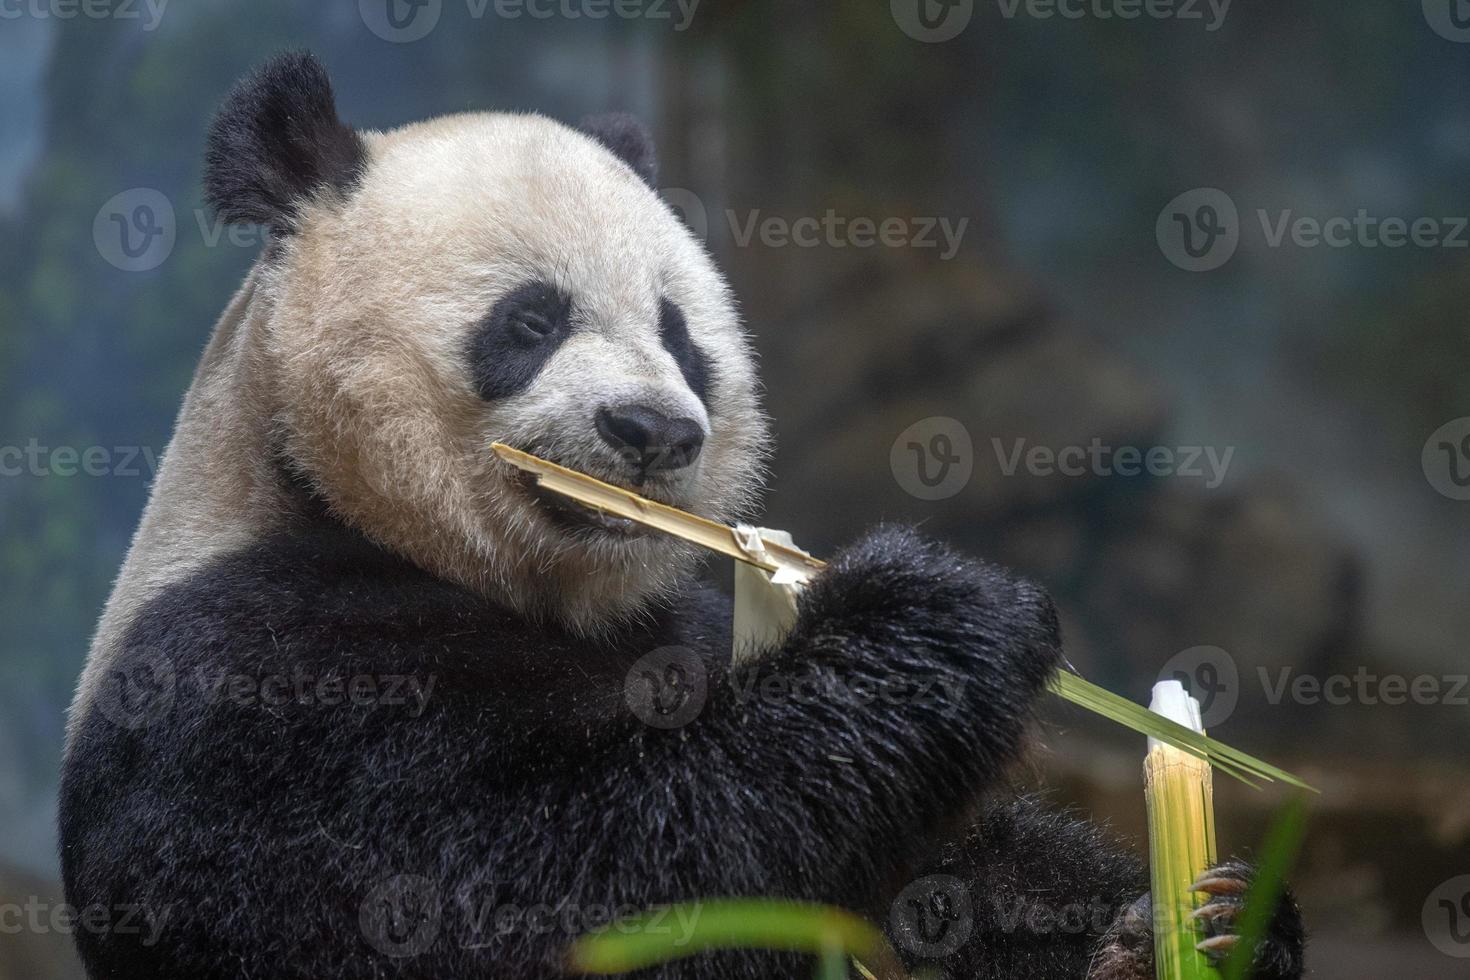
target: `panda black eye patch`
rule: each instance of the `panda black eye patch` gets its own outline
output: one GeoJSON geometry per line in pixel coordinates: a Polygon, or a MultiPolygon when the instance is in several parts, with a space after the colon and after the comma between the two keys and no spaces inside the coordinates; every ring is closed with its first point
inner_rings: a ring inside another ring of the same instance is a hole
{"type": "Polygon", "coordinates": [[[473,384],[481,397],[487,400],[503,399],[526,389],[549,357],[565,341],[571,330],[571,298],[556,287],[543,281],[533,281],[517,287],[500,299],[471,332],[468,354],[473,384]]]}
{"type": "Polygon", "coordinates": [[[681,310],[667,298],[661,301],[659,331],[662,344],[674,358],[690,388],[701,401],[706,403],[710,378],[710,366],[708,358],[694,343],[688,332],[687,325],[681,310]]]}

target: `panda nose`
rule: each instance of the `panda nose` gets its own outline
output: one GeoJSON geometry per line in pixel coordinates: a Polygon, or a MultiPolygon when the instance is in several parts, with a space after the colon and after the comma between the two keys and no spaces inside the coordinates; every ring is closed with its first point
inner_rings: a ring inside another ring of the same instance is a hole
{"type": "Polygon", "coordinates": [[[629,465],[643,475],[656,471],[676,470],[691,464],[698,456],[705,438],[702,426],[691,418],[670,418],[647,406],[630,405],[598,410],[595,420],[598,433],[629,465]]]}

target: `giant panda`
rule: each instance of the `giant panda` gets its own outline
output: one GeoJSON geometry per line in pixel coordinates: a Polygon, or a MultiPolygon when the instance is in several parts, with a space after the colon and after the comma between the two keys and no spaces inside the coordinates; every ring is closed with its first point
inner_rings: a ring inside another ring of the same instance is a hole
{"type": "MultiPolygon", "coordinates": [[[[183,406],[149,504],[101,622],[71,713],[58,815],[67,900],[97,927],[76,930],[82,960],[97,980],[563,977],[568,943],[618,914],[723,896],[764,896],[842,905],[886,924],[909,966],[949,977],[1140,979],[1153,976],[1146,875],[1139,861],[1089,825],[1006,789],[1006,772],[1026,747],[1033,704],[1060,660],[1057,615],[1040,587],[898,527],[877,528],[842,550],[805,593],[789,637],[732,667],[729,600],[702,583],[690,546],[539,492],[490,453],[497,439],[719,521],[750,516],[770,438],[752,359],[729,292],[705,251],[655,193],[656,157],[645,128],[626,115],[596,117],[575,129],[536,115],[462,113],[377,134],[344,126],[320,63],[303,53],[279,56],[237,84],[209,131],[205,192],[223,220],[268,225],[271,239],[216,327],[183,406]],[[847,697],[898,683],[939,697],[847,697]],[[822,697],[790,698],[780,682],[815,683],[822,697]],[[1063,928],[1059,909],[1092,909],[1063,928]]],[[[792,952],[704,951],[646,974],[720,979],[809,976],[810,965],[792,952]]],[[[1255,963],[1260,980],[1300,977],[1303,941],[1298,909],[1286,900],[1255,963]]],[[[1211,953],[1227,950],[1250,869],[1231,863],[1207,875],[1211,953]]]]}

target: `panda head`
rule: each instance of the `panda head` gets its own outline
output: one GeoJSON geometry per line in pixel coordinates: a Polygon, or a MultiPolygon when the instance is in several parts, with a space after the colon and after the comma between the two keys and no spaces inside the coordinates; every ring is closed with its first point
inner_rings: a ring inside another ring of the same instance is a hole
{"type": "Polygon", "coordinates": [[[636,612],[683,580],[696,556],[677,540],[552,498],[495,457],[489,445],[501,441],[664,502],[723,521],[748,514],[759,486],[768,430],[759,407],[753,361],[727,287],[703,248],[654,191],[655,157],[645,128],[627,116],[597,117],[574,129],[536,115],[463,113],[380,133],[353,130],[338,120],[329,80],[311,55],[280,56],[235,87],[211,129],[205,183],[207,198],[223,220],[269,226],[271,242],[253,277],[250,322],[261,337],[249,384],[269,405],[273,444],[339,518],[415,563],[530,613],[544,613],[585,630],[636,612]]]}

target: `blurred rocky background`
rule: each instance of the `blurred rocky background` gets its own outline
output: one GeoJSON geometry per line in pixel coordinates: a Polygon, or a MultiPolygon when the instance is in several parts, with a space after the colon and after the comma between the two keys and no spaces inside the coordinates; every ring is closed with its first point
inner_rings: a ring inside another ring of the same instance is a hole
{"type": "MultiPolygon", "coordinates": [[[[0,26],[0,446],[38,449],[0,479],[0,824],[0,910],[54,901],[53,801],[64,711],[95,620],[145,499],[152,467],[211,324],[256,252],[200,217],[199,154],[211,110],[232,79],[279,47],[310,46],[329,64],[348,120],[375,129],[457,109],[532,108],[568,120],[611,107],[641,112],[659,132],[665,194],[729,271],[759,349],[778,441],[765,520],[823,555],[877,520],[903,520],[1040,579],[1059,599],[1072,663],[1093,679],[1142,701],[1157,677],[1183,675],[1206,699],[1213,733],[1306,775],[1324,790],[1297,878],[1315,935],[1313,963],[1319,977],[1462,976],[1464,946],[1434,900],[1435,888],[1470,869],[1467,658],[1470,506],[1434,467],[1442,427],[1470,415],[1470,259],[1453,219],[1470,213],[1469,46],[1435,4],[1238,1],[1201,19],[1099,16],[1036,16],[1005,4],[934,5],[956,36],[929,41],[908,0],[796,5],[767,0],[648,5],[642,18],[508,15],[462,0],[399,8],[439,18],[421,39],[395,32],[372,1],[192,3],[111,5],[109,17],[61,16],[55,4],[30,4],[0,26]],[[1196,188],[1218,188],[1237,210],[1235,251],[1206,271],[1186,272],[1159,233],[1172,200],[1196,188]],[[173,206],[175,242],[153,267],[129,272],[93,229],[110,199],[139,187],[160,191],[173,206]],[[1358,214],[1437,221],[1442,245],[1272,243],[1276,222],[1358,214]],[[106,475],[65,474],[56,447],[106,449],[106,475]],[[1395,678],[1434,693],[1396,697],[1395,678]]],[[[1141,746],[1126,734],[1057,706],[1037,776],[1055,796],[1142,837],[1141,746]]],[[[0,980],[74,976],[54,929],[6,933],[0,917],[0,980]]],[[[1220,785],[1221,846],[1244,851],[1260,838],[1280,794],[1220,785]]]]}

